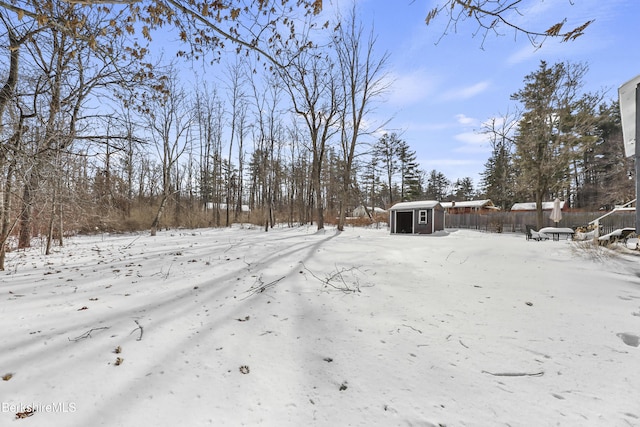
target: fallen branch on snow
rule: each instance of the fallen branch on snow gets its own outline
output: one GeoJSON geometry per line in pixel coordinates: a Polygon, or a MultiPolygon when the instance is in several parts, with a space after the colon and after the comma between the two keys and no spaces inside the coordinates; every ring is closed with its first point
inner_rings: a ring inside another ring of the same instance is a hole
{"type": "Polygon", "coordinates": [[[412,326],[404,324],[401,325],[408,328],[409,328],[421,334],[422,334],[422,331],[412,326]]]}
{"type": "Polygon", "coordinates": [[[139,236],[137,237],[127,245],[122,248],[124,249],[129,249],[135,242],[137,240],[141,237],[139,236]]]}
{"type": "Polygon", "coordinates": [[[143,334],[143,327],[139,324],[140,323],[136,320],[133,321],[138,325],[138,327],[131,331],[130,335],[137,330],[141,331],[140,332],[140,334],[138,338],[137,337],[137,341],[141,341],[143,334]]]}
{"type": "Polygon", "coordinates": [[[69,341],[73,341],[76,342],[87,338],[91,338],[91,333],[94,331],[98,330],[109,329],[109,327],[100,327],[98,328],[93,328],[88,331],[77,337],[72,339],[70,338],[68,338],[69,341]]]}
{"type": "Polygon", "coordinates": [[[485,373],[494,376],[514,377],[529,376],[540,376],[544,375],[544,371],[534,372],[535,373],[513,372],[508,372],[494,373],[487,371],[483,370],[480,372],[485,373]]]}
{"type": "Polygon", "coordinates": [[[261,293],[268,289],[274,286],[279,282],[285,278],[287,276],[283,276],[270,282],[266,284],[265,285],[262,281],[262,277],[261,276],[257,278],[257,282],[259,283],[259,286],[253,286],[245,292],[247,292],[250,294],[243,298],[243,299],[247,298],[258,293],[261,293]]]}
{"type": "Polygon", "coordinates": [[[346,293],[351,292],[360,292],[360,285],[356,276],[355,287],[348,284],[343,277],[343,273],[350,272],[354,270],[358,270],[358,267],[345,268],[338,270],[337,265],[335,273],[328,276],[324,279],[322,279],[317,276],[301,262],[303,268],[311,274],[314,278],[327,285],[335,289],[346,293]],[[331,282],[338,278],[342,283],[342,285],[337,285],[331,282]]]}

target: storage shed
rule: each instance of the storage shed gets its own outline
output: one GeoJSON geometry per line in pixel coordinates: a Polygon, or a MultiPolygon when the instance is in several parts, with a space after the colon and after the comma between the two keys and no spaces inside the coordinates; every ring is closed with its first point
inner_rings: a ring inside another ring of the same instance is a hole
{"type": "Polygon", "coordinates": [[[403,202],[393,205],[390,209],[390,230],[392,234],[406,233],[409,234],[431,234],[437,231],[444,230],[444,209],[438,201],[415,201],[413,202],[403,202]]]}

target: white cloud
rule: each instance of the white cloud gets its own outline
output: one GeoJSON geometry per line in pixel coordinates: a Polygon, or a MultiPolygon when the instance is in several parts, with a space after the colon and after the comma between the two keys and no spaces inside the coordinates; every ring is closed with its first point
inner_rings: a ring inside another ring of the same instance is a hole
{"type": "Polygon", "coordinates": [[[466,144],[472,144],[474,145],[483,144],[489,141],[488,135],[477,132],[463,132],[455,135],[455,139],[466,144]]]}
{"type": "Polygon", "coordinates": [[[462,125],[471,126],[475,125],[478,121],[475,119],[467,116],[463,114],[457,114],[456,117],[457,122],[462,125]]]}
{"type": "Polygon", "coordinates": [[[429,168],[433,168],[438,169],[438,167],[467,166],[477,165],[479,162],[476,160],[465,159],[449,158],[442,158],[438,159],[426,159],[420,161],[421,165],[425,166],[425,164],[429,168]]]}
{"type": "Polygon", "coordinates": [[[489,138],[488,135],[475,132],[463,132],[455,135],[455,139],[463,143],[464,144],[453,151],[460,153],[478,153],[491,151],[490,150],[489,138]]]}
{"type": "Polygon", "coordinates": [[[482,81],[470,86],[463,87],[450,90],[444,93],[441,98],[448,101],[453,100],[462,100],[471,98],[486,91],[489,88],[490,84],[488,81],[482,81]]]}
{"type": "Polygon", "coordinates": [[[392,76],[393,81],[390,88],[389,101],[392,105],[405,106],[416,103],[423,100],[433,93],[433,89],[436,83],[435,79],[431,76],[423,69],[417,69],[405,74],[397,74],[392,76]]]}

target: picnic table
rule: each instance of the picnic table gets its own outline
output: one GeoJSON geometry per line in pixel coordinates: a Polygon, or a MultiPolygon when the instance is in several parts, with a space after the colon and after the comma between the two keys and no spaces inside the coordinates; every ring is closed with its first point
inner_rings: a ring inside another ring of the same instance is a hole
{"type": "Polygon", "coordinates": [[[564,227],[546,227],[539,230],[539,233],[542,233],[551,236],[554,241],[558,241],[560,238],[560,236],[564,236],[567,239],[572,238],[575,232],[572,228],[564,227]]]}

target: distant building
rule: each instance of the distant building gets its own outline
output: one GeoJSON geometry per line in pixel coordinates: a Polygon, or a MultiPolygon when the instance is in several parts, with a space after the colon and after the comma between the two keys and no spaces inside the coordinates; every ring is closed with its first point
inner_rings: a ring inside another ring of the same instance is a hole
{"type": "Polygon", "coordinates": [[[489,198],[484,200],[462,201],[441,202],[442,206],[448,214],[458,214],[475,213],[479,214],[492,213],[500,210],[500,208],[495,206],[489,198]]]}
{"type": "MultiPolygon", "coordinates": [[[[226,210],[227,208],[227,204],[225,203],[221,203],[217,205],[212,202],[208,202],[207,204],[206,202],[206,209],[208,210],[212,210],[216,208],[216,206],[218,206],[220,211],[221,210],[226,210]]],[[[242,206],[241,204],[241,211],[244,212],[250,212],[250,207],[247,205],[243,204],[242,206]]],[[[230,206],[230,210],[234,211],[236,208],[235,204],[234,206],[230,206]]]]}
{"type": "MultiPolygon", "coordinates": [[[[511,211],[514,212],[527,212],[536,211],[536,202],[525,202],[523,203],[516,203],[512,206],[511,211]]],[[[542,211],[552,211],[554,203],[552,200],[551,202],[542,202],[542,211]]],[[[564,201],[560,201],[561,211],[568,211],[568,206],[564,201]]]]}
{"type": "Polygon", "coordinates": [[[390,233],[395,234],[403,233],[410,234],[431,234],[437,231],[444,230],[444,209],[438,201],[415,201],[413,202],[403,202],[393,205],[390,209],[390,233]]]}
{"type": "Polygon", "coordinates": [[[352,215],[354,217],[366,217],[367,215],[367,209],[368,209],[370,215],[386,215],[387,211],[381,208],[377,207],[368,207],[366,210],[365,207],[361,205],[355,208],[352,215]]]}

